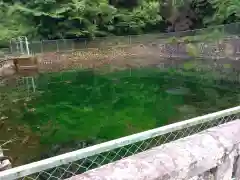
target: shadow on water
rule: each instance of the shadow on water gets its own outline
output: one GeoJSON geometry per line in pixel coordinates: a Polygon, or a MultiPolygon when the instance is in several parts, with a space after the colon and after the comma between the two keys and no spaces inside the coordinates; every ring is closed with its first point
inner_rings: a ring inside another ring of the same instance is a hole
{"type": "Polygon", "coordinates": [[[181,120],[216,111],[231,107],[239,104],[240,96],[237,92],[240,86],[239,84],[230,84],[218,83],[211,81],[202,81],[195,77],[189,78],[182,75],[150,69],[132,70],[134,69],[102,75],[98,74],[92,71],[66,72],[39,75],[38,81],[38,90],[42,93],[28,101],[21,102],[21,116],[17,117],[12,116],[8,118],[1,130],[0,136],[7,138],[12,137],[13,132],[22,141],[16,141],[6,153],[13,157],[20,157],[15,162],[16,165],[28,162],[33,160],[45,158],[66,152],[135,133],[161,126],[181,120]],[[6,134],[9,128],[14,130],[6,134]]]}

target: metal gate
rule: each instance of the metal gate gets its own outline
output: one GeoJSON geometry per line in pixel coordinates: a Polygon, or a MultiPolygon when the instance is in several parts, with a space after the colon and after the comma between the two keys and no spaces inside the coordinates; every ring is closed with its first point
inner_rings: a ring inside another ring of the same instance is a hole
{"type": "Polygon", "coordinates": [[[10,50],[12,55],[23,55],[25,54],[30,55],[29,44],[28,40],[26,36],[20,36],[16,38],[12,38],[10,41],[10,50]]]}

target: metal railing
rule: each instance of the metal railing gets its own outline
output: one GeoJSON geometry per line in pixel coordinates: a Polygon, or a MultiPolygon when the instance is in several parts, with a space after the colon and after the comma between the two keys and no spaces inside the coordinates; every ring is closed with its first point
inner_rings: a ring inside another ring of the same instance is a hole
{"type": "Polygon", "coordinates": [[[76,180],[104,180],[108,179],[113,180],[157,180],[155,179],[174,180],[223,180],[240,179],[240,161],[239,157],[240,133],[240,121],[239,119],[220,126],[207,129],[206,131],[159,146],[146,151],[123,159],[107,165],[70,178],[76,180]]]}
{"type": "Polygon", "coordinates": [[[194,134],[206,129],[226,123],[239,118],[240,110],[240,106],[213,113],[172,124],[140,133],[135,134],[89,147],[50,158],[4,171],[0,173],[0,179],[5,180],[20,179],[47,180],[64,179],[87,171],[91,169],[99,167],[103,165],[146,150],[159,145],[184,137],[194,134]]]}
{"type": "MultiPolygon", "coordinates": [[[[17,167],[0,173],[0,179],[32,179],[37,180],[46,179],[48,180],[63,179],[85,172],[89,170],[103,165],[146,150],[159,145],[196,133],[214,126],[234,120],[239,116],[240,110],[240,106],[195,118],[158,128],[125,137],[107,142],[82,149],[29,164],[17,167]]],[[[240,28],[239,29],[240,23],[234,23],[236,24],[225,25],[201,30],[178,32],[180,33],[157,34],[138,36],[117,37],[111,38],[99,38],[89,42],[89,41],[80,39],[70,40],[61,40],[31,41],[29,45],[31,53],[35,53],[56,52],[88,48],[99,48],[117,45],[142,44],[164,42],[171,36],[180,37],[203,35],[212,32],[216,29],[225,36],[230,35],[235,35],[239,34],[240,28]]],[[[11,52],[15,52],[14,47],[19,47],[12,42],[11,52]]],[[[56,60],[51,57],[51,60],[56,60]]]]}

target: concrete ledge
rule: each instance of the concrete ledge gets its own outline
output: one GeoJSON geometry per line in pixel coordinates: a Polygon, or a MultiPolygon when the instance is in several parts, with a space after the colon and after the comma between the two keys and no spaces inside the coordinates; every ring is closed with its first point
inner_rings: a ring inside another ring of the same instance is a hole
{"type": "Polygon", "coordinates": [[[206,131],[166,144],[151,149],[118,161],[113,163],[108,164],[96,169],[91,170],[79,175],[69,178],[72,180],[161,180],[174,180],[189,179],[199,175],[203,174],[211,169],[215,169],[214,177],[218,180],[227,180],[231,179],[234,161],[234,157],[238,156],[240,137],[240,120],[235,120],[235,121],[216,127],[209,129],[206,131]]]}

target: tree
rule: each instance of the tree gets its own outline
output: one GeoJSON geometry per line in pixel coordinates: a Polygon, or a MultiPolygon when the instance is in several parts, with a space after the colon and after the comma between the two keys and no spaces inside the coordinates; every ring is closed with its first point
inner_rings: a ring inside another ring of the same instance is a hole
{"type": "MultiPolygon", "coordinates": [[[[12,14],[18,14],[20,18],[28,20],[29,24],[24,24],[24,27],[28,30],[33,32],[43,38],[46,39],[81,37],[86,37],[105,36],[112,33],[114,34],[135,33],[139,33],[144,32],[147,26],[157,26],[160,21],[161,23],[161,17],[159,14],[159,3],[157,0],[139,1],[115,1],[119,3],[127,4],[119,8],[112,5],[113,2],[109,3],[108,0],[62,0],[58,1],[54,0],[32,0],[26,1],[22,0],[17,2],[5,1],[4,5],[7,7],[12,14]],[[29,27],[35,27],[34,31],[29,27]]],[[[21,34],[27,34],[24,30],[21,34]]]]}
{"type": "Polygon", "coordinates": [[[112,5],[117,8],[124,8],[131,9],[138,6],[140,3],[140,1],[138,0],[109,0],[109,4],[112,5]]]}
{"type": "Polygon", "coordinates": [[[240,18],[240,1],[238,0],[211,0],[213,1],[209,1],[214,10],[214,15],[211,17],[206,17],[205,22],[209,24],[218,24],[234,22],[238,21],[240,18]]]}
{"type": "Polygon", "coordinates": [[[1,20],[0,27],[0,41],[6,42],[13,37],[21,35],[26,35],[31,38],[41,39],[47,39],[85,37],[93,38],[96,36],[119,35],[138,34],[150,31],[157,31],[161,32],[166,31],[160,25],[168,26],[168,31],[179,31],[204,27],[214,24],[236,22],[239,18],[240,14],[239,10],[240,0],[159,0],[81,0],[3,0],[0,6],[1,10],[0,14],[1,20]]]}
{"type": "Polygon", "coordinates": [[[34,26],[31,26],[32,24],[28,22],[26,18],[22,16],[17,12],[11,12],[11,9],[7,6],[4,4],[0,4],[0,46],[5,46],[11,38],[12,38],[23,35],[27,35],[31,37],[35,35],[35,30],[34,26]]]}

